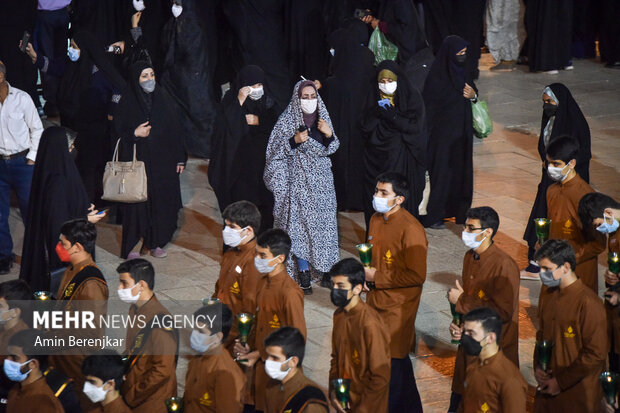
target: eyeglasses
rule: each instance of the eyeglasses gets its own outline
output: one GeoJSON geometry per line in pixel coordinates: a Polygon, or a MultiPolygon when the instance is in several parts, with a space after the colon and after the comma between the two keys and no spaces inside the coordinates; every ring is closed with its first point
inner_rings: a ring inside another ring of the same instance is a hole
{"type": "Polygon", "coordinates": [[[471,232],[477,230],[483,230],[488,229],[483,227],[476,228],[470,225],[463,225],[463,229],[468,231],[471,232]]]}

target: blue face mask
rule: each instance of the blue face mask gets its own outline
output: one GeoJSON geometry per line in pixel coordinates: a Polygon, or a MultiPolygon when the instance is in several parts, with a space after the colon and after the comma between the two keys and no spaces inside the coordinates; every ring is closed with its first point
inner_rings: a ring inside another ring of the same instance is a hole
{"type": "Polygon", "coordinates": [[[553,270],[548,270],[550,271],[540,271],[539,274],[542,283],[546,286],[551,288],[559,286],[561,282],[561,278],[556,280],[553,276],[553,270]]]}
{"type": "Polygon", "coordinates": [[[387,202],[391,199],[395,199],[397,197],[391,198],[383,198],[375,196],[374,196],[372,201],[373,207],[374,208],[376,212],[383,213],[387,213],[397,205],[396,203],[390,207],[387,202]]]}
{"type": "Polygon", "coordinates": [[[76,62],[79,59],[80,55],[80,51],[72,47],[69,47],[67,53],[67,54],[69,58],[72,62],[76,62]]]}
{"type": "Polygon", "coordinates": [[[28,376],[28,375],[31,370],[28,370],[28,372],[24,373],[21,372],[21,367],[29,363],[32,359],[20,364],[20,363],[8,359],[4,359],[4,371],[7,377],[11,380],[17,382],[21,382],[25,380],[28,376]]]}
{"type": "Polygon", "coordinates": [[[620,225],[619,221],[613,217],[613,213],[612,215],[610,219],[611,219],[611,223],[607,223],[608,217],[607,219],[603,213],[603,223],[596,228],[598,232],[605,234],[609,234],[613,233],[617,231],[620,225]]]}

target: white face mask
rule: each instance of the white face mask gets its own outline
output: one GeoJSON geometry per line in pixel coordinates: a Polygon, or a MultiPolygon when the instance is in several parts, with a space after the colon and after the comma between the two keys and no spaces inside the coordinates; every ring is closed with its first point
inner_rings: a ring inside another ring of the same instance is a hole
{"type": "Polygon", "coordinates": [[[387,213],[397,205],[395,202],[393,206],[388,206],[388,201],[392,199],[395,199],[397,197],[391,198],[383,198],[375,196],[373,196],[373,202],[372,200],[373,207],[376,212],[383,213],[387,213]]]}
{"type": "Polygon", "coordinates": [[[314,98],[316,99],[300,99],[300,105],[303,112],[307,114],[311,114],[315,112],[317,110],[318,100],[318,99],[314,98]]]}
{"type": "Polygon", "coordinates": [[[398,82],[394,81],[393,82],[385,83],[380,82],[378,85],[380,91],[385,94],[388,95],[393,95],[395,92],[397,88],[397,83],[398,82]]]}
{"type": "Polygon", "coordinates": [[[271,273],[276,267],[277,263],[275,265],[271,266],[268,264],[273,260],[278,257],[275,257],[269,260],[268,258],[262,259],[257,256],[255,256],[254,263],[256,268],[260,273],[265,274],[271,273]]]}
{"type": "Polygon", "coordinates": [[[105,382],[100,388],[87,381],[83,385],[83,393],[89,398],[92,403],[98,403],[104,400],[108,391],[103,389],[105,382]]]}
{"type": "Polygon", "coordinates": [[[137,295],[133,295],[131,291],[135,286],[135,284],[133,287],[122,289],[117,290],[117,293],[120,300],[126,303],[131,304],[135,304],[139,300],[140,294],[138,293],[137,295]]]}
{"type": "Polygon", "coordinates": [[[190,344],[191,348],[199,353],[204,353],[211,349],[219,343],[219,340],[216,334],[210,336],[206,334],[202,333],[197,330],[192,330],[190,337],[190,344]],[[211,341],[207,341],[210,337],[211,341]]]}
{"type": "Polygon", "coordinates": [[[250,88],[250,92],[248,96],[253,100],[255,101],[260,99],[264,94],[264,91],[263,86],[261,86],[256,88],[248,87],[250,88]]]}
{"type": "Polygon", "coordinates": [[[245,227],[239,230],[233,229],[226,225],[222,232],[223,238],[224,243],[229,246],[234,248],[238,246],[248,235],[241,237],[240,233],[250,227],[245,227]]]}
{"type": "Polygon", "coordinates": [[[265,361],[265,370],[268,376],[275,380],[281,381],[287,376],[291,369],[290,367],[286,370],[282,371],[281,369],[284,364],[291,360],[291,357],[283,362],[279,362],[275,361],[269,359],[265,361]]]}
{"type": "Polygon", "coordinates": [[[469,248],[474,250],[478,248],[487,237],[485,236],[482,240],[478,241],[476,241],[476,237],[481,234],[479,233],[472,233],[464,231],[462,233],[462,240],[465,245],[469,248]]]}
{"type": "Polygon", "coordinates": [[[173,4],[171,10],[174,17],[177,18],[179,17],[183,10],[183,7],[179,5],[173,4]]]}
{"type": "Polygon", "coordinates": [[[141,11],[145,9],[144,1],[142,0],[133,0],[133,5],[136,11],[141,11]]]}
{"type": "Polygon", "coordinates": [[[11,314],[13,309],[8,309],[10,310],[0,310],[0,324],[4,324],[16,317],[10,315],[11,314]]]}
{"type": "Polygon", "coordinates": [[[547,169],[549,175],[551,179],[557,182],[563,182],[571,171],[571,169],[568,164],[562,168],[549,165],[547,169]],[[563,170],[568,167],[569,167],[567,172],[564,175],[563,170]]]}

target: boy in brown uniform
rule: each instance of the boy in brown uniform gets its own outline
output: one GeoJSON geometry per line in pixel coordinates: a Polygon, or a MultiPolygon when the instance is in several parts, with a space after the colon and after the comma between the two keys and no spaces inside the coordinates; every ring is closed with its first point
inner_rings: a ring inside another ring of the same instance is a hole
{"type": "Polygon", "coordinates": [[[547,189],[547,200],[548,218],[552,221],[550,226],[549,239],[566,239],[572,246],[577,256],[577,267],[575,272],[582,282],[596,294],[598,294],[598,276],[597,257],[605,248],[604,237],[599,233],[586,235],[580,221],[578,214],[578,204],[583,196],[594,191],[575,171],[576,159],[579,148],[577,140],[569,136],[562,136],[553,140],[547,148],[548,175],[556,182],[547,189]]]}
{"type": "Polygon", "coordinates": [[[331,302],[338,307],[333,316],[332,349],[329,376],[330,400],[333,407],[340,413],[344,411],[335,397],[332,381],[339,378],[347,378],[351,380],[350,391],[350,411],[365,413],[382,413],[387,411],[391,361],[389,339],[386,328],[376,311],[359,298],[365,279],[364,267],[354,259],[348,258],[335,264],[330,271],[333,287],[331,294],[331,302]]]}
{"type": "Polygon", "coordinates": [[[461,344],[467,355],[475,358],[473,362],[468,365],[465,378],[466,384],[462,402],[459,407],[459,413],[495,412],[500,413],[522,413],[526,411],[527,383],[513,361],[508,359],[498,345],[502,332],[502,321],[499,314],[493,309],[486,307],[481,307],[467,313],[464,317],[463,335],[461,337],[461,344]]]}
{"type": "Polygon", "coordinates": [[[607,334],[604,308],[601,300],[575,275],[576,259],[574,251],[569,243],[563,240],[549,240],[536,252],[535,257],[541,269],[540,276],[543,286],[539,302],[539,329],[536,336],[537,340],[554,340],[548,372],[541,370],[536,351],[534,357],[535,375],[538,385],[534,406],[534,413],[553,412],[574,412],[587,413],[599,411],[603,391],[597,376],[604,370],[607,350],[607,334]]]}
{"type": "MultiPolygon", "coordinates": [[[[261,224],[261,216],[257,206],[247,201],[238,201],[226,207],[222,214],[225,221],[225,228],[223,232],[223,239],[225,244],[230,247],[223,255],[219,277],[216,283],[213,298],[218,298],[223,304],[227,305],[234,315],[242,313],[256,314],[256,298],[258,281],[262,277],[254,265],[254,258],[256,254],[256,234],[261,224]]],[[[234,322],[232,328],[224,346],[232,353],[235,339],[239,336],[234,322]]]]}
{"type": "MultiPolygon", "coordinates": [[[[228,412],[233,413],[243,411],[242,394],[246,380],[245,374],[235,362],[228,351],[222,347],[231,329],[234,316],[226,304],[221,304],[221,331],[213,334],[208,324],[202,325],[198,324],[191,334],[190,345],[199,354],[190,360],[186,374],[184,400],[184,413],[228,412]]],[[[218,305],[210,305],[198,309],[194,314],[195,320],[205,319],[213,310],[218,305]]]]}
{"type": "Polygon", "coordinates": [[[365,279],[376,287],[367,294],[367,304],[377,311],[390,336],[391,374],[389,396],[389,410],[396,412],[422,412],[422,407],[409,355],[415,348],[415,322],[423,285],[426,277],[427,241],[424,227],[406,210],[400,207],[408,195],[408,182],[404,176],[395,172],[385,172],[378,177],[372,206],[377,212],[371,217],[368,234],[368,242],[373,244],[371,268],[365,268],[365,279]]]}
{"type": "Polygon", "coordinates": [[[299,330],[293,327],[282,327],[269,335],[265,340],[265,350],[268,356],[265,365],[265,370],[270,379],[267,386],[266,395],[266,408],[265,413],[278,413],[282,412],[301,413],[328,413],[329,409],[325,395],[318,385],[305,376],[301,368],[305,352],[305,339],[299,330]]]}
{"type": "Polygon", "coordinates": [[[82,371],[85,377],[83,392],[89,398],[91,402],[96,403],[103,413],[132,413],[120,395],[120,389],[123,383],[125,367],[121,357],[116,352],[104,350],[99,352],[95,355],[88,356],[83,362],[82,371]]]}
{"type": "MultiPolygon", "coordinates": [[[[488,307],[497,311],[503,322],[500,342],[503,354],[519,368],[518,353],[519,276],[519,270],[516,262],[492,241],[499,228],[499,217],[496,211],[489,207],[484,206],[469,209],[466,214],[466,220],[462,234],[462,240],[470,249],[465,255],[463,263],[462,286],[456,280],[456,287],[449,290],[447,295],[450,303],[455,305],[458,313],[465,314],[478,307],[488,307]]],[[[451,405],[449,411],[456,411],[464,390],[465,372],[468,364],[473,363],[473,358],[466,355],[463,346],[458,347],[452,386],[451,405]]],[[[451,323],[450,330],[454,339],[461,339],[462,327],[451,323]]]]}
{"type": "Polygon", "coordinates": [[[244,346],[237,340],[234,348],[238,358],[248,360],[245,365],[254,366],[255,409],[263,412],[265,408],[265,395],[268,379],[265,369],[265,362],[268,356],[265,350],[264,340],[270,333],[284,326],[296,327],[305,338],[306,332],[303,293],[300,287],[286,272],[285,263],[290,252],[291,244],[290,238],[286,232],[280,229],[271,229],[266,231],[258,237],[256,248],[255,266],[262,276],[258,283],[257,304],[257,314],[254,326],[254,337],[244,346]]]}
{"type": "Polygon", "coordinates": [[[153,291],[155,274],[151,263],[144,259],[133,259],[121,263],[117,269],[120,283],[117,291],[120,299],[131,305],[129,312],[130,318],[145,320],[145,327],[137,323],[127,329],[126,350],[128,369],[121,392],[127,405],[131,408],[133,413],[166,413],[165,400],[177,394],[176,366],[177,338],[174,330],[162,328],[161,324],[153,323],[154,318],[171,314],[157,299],[153,291]]]}
{"type": "Polygon", "coordinates": [[[4,371],[8,378],[16,383],[9,393],[6,408],[7,413],[64,413],[63,407],[48,385],[43,374],[41,366],[45,364],[47,356],[37,354],[35,343],[41,333],[37,330],[29,329],[20,331],[13,335],[9,341],[8,350],[8,356],[4,361],[4,371]]]}

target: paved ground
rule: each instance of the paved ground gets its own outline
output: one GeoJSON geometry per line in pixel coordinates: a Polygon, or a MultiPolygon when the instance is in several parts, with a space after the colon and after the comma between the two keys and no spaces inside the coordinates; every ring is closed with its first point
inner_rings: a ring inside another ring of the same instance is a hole
{"type": "MultiPolygon", "coordinates": [[[[523,266],[526,261],[526,248],[521,239],[540,177],[540,163],[536,149],[542,110],[541,94],[544,86],[554,82],[563,82],[569,87],[586,116],[592,131],[591,182],[596,189],[620,200],[620,71],[608,69],[592,61],[576,61],[574,70],[554,75],[530,74],[520,70],[499,74],[489,72],[490,56],[485,54],[481,63],[482,70],[478,86],[481,98],[487,101],[494,124],[494,131],[485,141],[476,140],[474,148],[475,182],[474,206],[490,205],[498,211],[501,218],[500,231],[496,238],[498,244],[505,249],[523,266]]],[[[164,260],[152,259],[157,271],[156,291],[159,296],[174,300],[199,299],[211,295],[218,274],[221,240],[221,220],[215,197],[207,181],[207,165],[205,161],[192,159],[182,177],[183,198],[185,207],[179,232],[168,248],[169,256],[164,260]]],[[[466,250],[460,239],[460,228],[448,224],[448,230],[427,230],[429,242],[428,274],[417,319],[418,353],[413,359],[418,385],[426,412],[445,412],[448,404],[455,346],[451,345],[447,329],[451,316],[444,292],[460,277],[463,254],[466,250]]],[[[332,307],[327,289],[315,288],[315,294],[306,299],[305,311],[308,328],[308,345],[304,365],[307,374],[322,385],[326,385],[329,358],[332,307]]],[[[539,282],[522,282],[520,293],[520,350],[521,372],[533,384],[531,358],[534,342],[539,282]]],[[[97,258],[113,290],[117,287],[115,268],[120,261],[120,227],[106,223],[99,225],[97,258]]],[[[342,257],[355,255],[354,247],[364,236],[363,216],[359,213],[341,213],[339,219],[342,257]]],[[[17,210],[12,209],[10,223],[16,242],[15,253],[20,256],[23,231],[17,210]]],[[[178,370],[181,394],[186,362],[181,360],[178,370]]],[[[17,265],[10,274],[1,279],[15,278],[19,270],[17,265]]]]}

